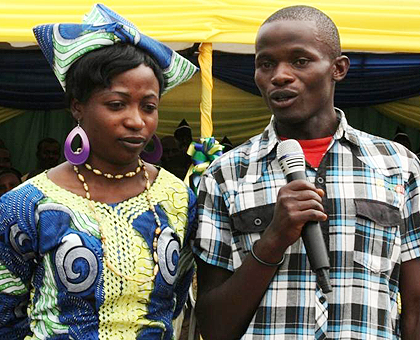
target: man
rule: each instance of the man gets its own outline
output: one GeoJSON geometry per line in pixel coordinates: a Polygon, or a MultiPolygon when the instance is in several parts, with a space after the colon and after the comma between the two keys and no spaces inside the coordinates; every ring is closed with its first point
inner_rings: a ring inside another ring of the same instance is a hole
{"type": "Polygon", "coordinates": [[[183,154],[178,144],[179,144],[177,140],[174,136],[164,136],[161,140],[162,147],[161,166],[179,178],[183,180],[185,177],[188,167],[184,164],[183,159],[183,154]]]}
{"type": "Polygon", "coordinates": [[[347,123],[344,113],[334,107],[335,83],[344,79],[349,67],[349,58],[341,55],[340,42],[336,26],[323,12],[308,6],[292,6],[276,12],[261,25],[256,40],[255,81],[273,116],[264,132],[216,160],[201,179],[199,194],[199,224],[194,245],[198,266],[198,293],[196,311],[203,339],[399,339],[419,339],[420,283],[419,173],[419,161],[412,153],[400,145],[353,129],[347,123]],[[326,294],[321,290],[311,269],[301,237],[302,228],[307,221],[320,221],[330,259],[329,276],[333,291],[326,294]],[[284,139],[297,139],[305,153],[308,181],[296,180],[288,183],[280,167],[278,147],[284,139]],[[402,315],[398,311],[399,293],[402,300],[402,315]]]}
{"type": "Polygon", "coordinates": [[[178,143],[180,150],[180,157],[178,161],[179,166],[184,170],[180,175],[183,180],[192,162],[191,157],[187,152],[190,145],[193,140],[192,134],[192,130],[188,123],[185,119],[182,119],[178,126],[174,132],[174,136],[178,143]]]}
{"type": "Polygon", "coordinates": [[[17,186],[22,183],[21,178],[22,177],[21,173],[17,170],[13,168],[6,168],[1,170],[0,171],[0,196],[11,190],[17,186]]]}
{"type": "Polygon", "coordinates": [[[10,151],[4,146],[0,146],[0,170],[3,169],[7,169],[11,167],[11,158],[10,151]]]}
{"type": "Polygon", "coordinates": [[[42,172],[46,170],[54,167],[58,165],[60,160],[61,152],[61,147],[59,142],[52,138],[48,137],[43,139],[38,142],[36,155],[37,159],[38,167],[30,172],[24,176],[23,180],[25,180],[35,176],[42,172]]]}
{"type": "Polygon", "coordinates": [[[178,126],[175,130],[174,132],[174,136],[178,142],[181,149],[186,152],[188,148],[193,140],[192,136],[192,132],[191,128],[188,123],[185,119],[182,119],[178,126]]]}
{"type": "Polygon", "coordinates": [[[406,133],[402,132],[399,132],[394,136],[393,141],[399,143],[404,146],[409,150],[412,150],[412,147],[411,142],[409,137],[406,133]]]}

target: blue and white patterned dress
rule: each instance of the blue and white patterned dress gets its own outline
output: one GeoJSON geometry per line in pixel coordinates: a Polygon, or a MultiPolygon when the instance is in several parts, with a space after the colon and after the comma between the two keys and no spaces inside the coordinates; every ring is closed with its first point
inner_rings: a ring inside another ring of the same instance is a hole
{"type": "Polygon", "coordinates": [[[196,211],[194,194],[184,183],[165,170],[161,169],[150,190],[151,198],[162,224],[162,231],[158,239],[157,248],[159,271],[155,279],[151,280],[155,263],[153,259],[153,242],[156,222],[144,192],[117,204],[94,203],[95,215],[87,199],[61,188],[48,179],[46,173],[38,175],[0,198],[0,339],[173,339],[172,320],[180,311],[185,301],[193,270],[193,260],[188,240],[195,220],[196,211]],[[123,279],[115,274],[105,266],[98,221],[106,241],[110,263],[123,273],[146,283],[141,284],[123,279]]]}

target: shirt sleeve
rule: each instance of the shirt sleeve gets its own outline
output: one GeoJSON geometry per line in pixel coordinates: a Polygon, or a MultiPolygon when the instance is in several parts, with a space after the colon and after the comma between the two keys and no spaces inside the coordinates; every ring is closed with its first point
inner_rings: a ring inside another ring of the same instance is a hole
{"type": "Polygon", "coordinates": [[[3,195],[0,201],[0,339],[24,339],[25,336],[30,333],[29,324],[29,319],[27,315],[27,309],[30,297],[30,284],[35,263],[36,234],[35,221],[35,208],[36,202],[40,199],[34,191],[22,190],[16,190],[3,195]]]}
{"type": "Polygon", "coordinates": [[[420,194],[419,190],[420,186],[420,166],[418,158],[413,156],[409,172],[409,178],[405,188],[403,215],[403,226],[401,230],[401,261],[404,262],[420,257],[420,214],[419,210],[420,206],[420,200],[419,198],[420,194]]]}
{"type": "Polygon", "coordinates": [[[205,262],[209,264],[233,271],[232,250],[231,246],[232,238],[230,219],[227,207],[221,190],[219,185],[211,173],[207,173],[202,176],[199,187],[198,198],[198,225],[193,246],[193,253],[205,262]]]}

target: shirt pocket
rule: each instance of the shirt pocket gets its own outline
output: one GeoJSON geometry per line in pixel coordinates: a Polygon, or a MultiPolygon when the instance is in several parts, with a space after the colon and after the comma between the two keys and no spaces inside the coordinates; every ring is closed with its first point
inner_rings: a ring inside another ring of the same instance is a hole
{"type": "Polygon", "coordinates": [[[271,222],[274,212],[275,203],[267,205],[254,207],[236,213],[231,216],[233,224],[233,232],[246,233],[258,233],[264,231],[271,222]]]}
{"type": "Polygon", "coordinates": [[[354,261],[360,264],[375,273],[387,272],[391,269],[392,265],[391,257],[394,252],[394,246],[399,226],[401,223],[401,219],[398,207],[392,205],[384,202],[365,199],[355,199],[356,216],[354,254],[354,261]]]}
{"type": "Polygon", "coordinates": [[[236,213],[231,216],[232,224],[232,256],[233,266],[235,269],[239,267],[248,253],[249,253],[253,243],[260,238],[260,234],[265,230],[270,223],[273,217],[275,204],[266,205],[250,208],[236,213]]]}

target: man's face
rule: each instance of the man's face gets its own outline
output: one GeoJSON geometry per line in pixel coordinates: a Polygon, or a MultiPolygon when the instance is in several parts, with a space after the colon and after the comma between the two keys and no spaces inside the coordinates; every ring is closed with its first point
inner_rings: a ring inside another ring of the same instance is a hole
{"type": "Polygon", "coordinates": [[[10,168],[11,166],[11,161],[10,152],[6,149],[0,149],[0,169],[6,168],[10,168]]]}
{"type": "Polygon", "coordinates": [[[178,144],[178,142],[174,137],[170,136],[165,136],[167,137],[162,138],[161,142],[162,144],[162,155],[161,160],[164,165],[164,166],[168,166],[172,161],[172,163],[178,161],[181,156],[181,150],[178,144]]]}
{"type": "Polygon", "coordinates": [[[317,118],[313,121],[313,117],[322,117],[326,110],[331,110],[333,106],[335,61],[329,55],[330,50],[318,32],[315,23],[311,21],[286,21],[282,20],[265,24],[259,30],[256,42],[255,81],[271,112],[275,115],[277,123],[287,125],[300,124],[311,121],[320,122],[317,118]]]}
{"type": "Polygon", "coordinates": [[[21,182],[20,180],[15,174],[11,173],[5,173],[0,176],[0,196],[9,191],[20,184],[21,182]]]}
{"type": "Polygon", "coordinates": [[[40,150],[38,154],[40,165],[43,169],[49,169],[58,165],[58,163],[60,156],[60,148],[59,144],[55,143],[44,142],[41,146],[40,150]]]}

